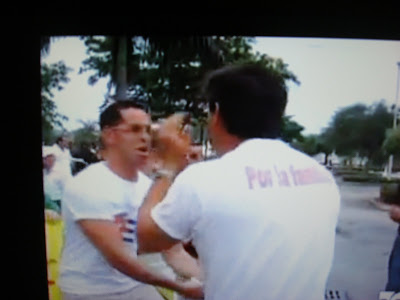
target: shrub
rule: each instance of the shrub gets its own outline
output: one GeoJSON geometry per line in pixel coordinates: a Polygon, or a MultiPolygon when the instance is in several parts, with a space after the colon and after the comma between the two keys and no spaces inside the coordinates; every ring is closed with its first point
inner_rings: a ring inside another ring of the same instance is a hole
{"type": "Polygon", "coordinates": [[[384,181],[381,185],[380,192],[380,200],[383,202],[390,204],[396,204],[400,205],[400,180],[394,181],[396,180],[389,180],[385,182],[384,181]]]}

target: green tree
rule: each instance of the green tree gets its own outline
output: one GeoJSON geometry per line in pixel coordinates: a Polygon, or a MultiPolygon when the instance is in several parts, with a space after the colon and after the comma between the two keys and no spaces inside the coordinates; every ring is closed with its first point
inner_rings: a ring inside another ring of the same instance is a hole
{"type": "Polygon", "coordinates": [[[289,71],[281,59],[274,59],[265,55],[253,54],[251,44],[254,39],[245,37],[204,37],[200,36],[190,37],[116,37],[108,36],[106,37],[83,37],[86,45],[89,58],[85,60],[80,71],[95,70],[95,74],[89,77],[89,83],[94,84],[101,77],[110,76],[109,89],[115,86],[117,98],[121,98],[121,90],[127,89],[126,98],[133,94],[138,95],[148,102],[154,114],[168,114],[180,110],[191,111],[196,117],[201,115],[202,111],[201,99],[198,95],[200,85],[204,76],[208,71],[224,65],[250,63],[257,63],[278,73],[286,80],[292,80],[299,83],[294,74],[289,71]]]}
{"type": "MultiPolygon", "coordinates": [[[[170,104],[171,93],[178,99],[188,93],[187,82],[192,74],[186,70],[200,58],[208,58],[212,61],[215,49],[209,45],[210,39],[206,37],[187,37],[183,38],[169,37],[122,37],[108,36],[106,37],[83,37],[87,48],[87,53],[91,56],[83,62],[83,66],[80,71],[95,70],[95,74],[89,77],[89,83],[94,84],[102,77],[110,76],[109,91],[114,87],[116,91],[114,96],[118,99],[127,99],[132,94],[139,93],[151,102],[152,93],[156,92],[156,99],[164,97],[163,102],[170,104]],[[183,78],[187,80],[178,80],[183,78]]],[[[155,103],[156,108],[160,107],[160,103],[155,103]]]]}
{"type": "Polygon", "coordinates": [[[370,106],[367,112],[363,128],[362,135],[364,137],[361,143],[360,155],[367,158],[369,163],[372,164],[380,165],[385,163],[385,158],[384,153],[382,150],[382,146],[385,140],[386,134],[386,130],[392,126],[393,118],[392,114],[390,112],[389,108],[385,105],[384,101],[380,101],[370,106]]]}
{"type": "Polygon", "coordinates": [[[283,119],[283,123],[281,131],[281,136],[283,141],[293,144],[295,144],[303,141],[304,137],[301,133],[304,129],[304,127],[296,122],[292,120],[291,121],[292,116],[284,116],[283,119]]]}
{"type": "MultiPolygon", "coordinates": [[[[46,144],[53,142],[56,134],[59,134],[60,128],[63,132],[62,121],[67,120],[67,117],[57,112],[57,107],[53,99],[54,95],[51,91],[63,89],[63,85],[70,81],[67,76],[68,72],[72,70],[71,68],[67,67],[63,61],[59,61],[59,62],[49,65],[45,63],[41,62],[41,109],[42,131],[42,141],[46,144]]],[[[62,37],[48,36],[40,36],[40,52],[42,58],[49,54],[51,43],[62,37]]]]}
{"type": "Polygon", "coordinates": [[[326,165],[328,164],[329,156],[333,153],[335,149],[331,142],[329,140],[326,134],[322,133],[318,135],[317,140],[317,153],[324,153],[325,156],[324,163],[326,165]]]}
{"type": "Polygon", "coordinates": [[[299,150],[311,156],[321,153],[325,154],[324,160],[324,164],[327,165],[328,164],[329,156],[331,155],[333,151],[333,147],[327,143],[327,142],[324,135],[322,134],[311,134],[309,135],[303,136],[302,140],[298,141],[295,141],[294,145],[293,146],[299,150]]]}
{"type": "Polygon", "coordinates": [[[300,82],[294,73],[288,69],[288,64],[284,63],[281,58],[273,58],[266,54],[262,54],[257,51],[254,53],[251,45],[255,42],[255,38],[249,37],[234,36],[232,37],[219,37],[219,43],[223,57],[224,64],[232,64],[236,65],[251,64],[257,64],[272,71],[284,79],[286,82],[291,81],[299,85],[300,82]]]}
{"type": "Polygon", "coordinates": [[[314,134],[310,134],[310,135],[303,136],[302,141],[297,141],[293,143],[293,146],[297,149],[311,156],[315,155],[319,153],[318,148],[318,135],[314,134]]]}
{"type": "Polygon", "coordinates": [[[77,148],[88,147],[93,146],[98,144],[99,140],[100,132],[97,121],[87,121],[79,120],[79,121],[82,125],[82,127],[73,131],[72,133],[73,137],[73,141],[74,145],[73,146],[77,148]]]}
{"type": "MultiPolygon", "coordinates": [[[[201,127],[199,131],[202,140],[207,134],[204,128],[206,117],[204,101],[199,93],[205,74],[210,71],[225,65],[252,64],[258,64],[275,72],[287,81],[291,80],[298,84],[299,82],[296,77],[280,59],[274,59],[264,54],[254,53],[252,49],[253,38],[233,36],[226,37],[218,36],[175,37],[171,36],[114,37],[110,36],[98,37],[83,37],[89,56],[84,62],[80,72],[91,70],[96,71],[89,79],[89,83],[94,84],[102,77],[110,76],[109,95],[112,87],[116,90],[115,94],[117,99],[123,99],[120,90],[126,90],[126,98],[134,96],[147,103],[150,108],[153,119],[157,119],[178,111],[185,111],[190,112],[194,120],[194,124],[201,127]],[[121,66],[125,70],[121,72],[121,66]]],[[[286,125],[288,138],[297,131],[288,120],[286,125]]]]}
{"type": "Polygon", "coordinates": [[[330,124],[323,133],[330,143],[334,145],[337,154],[347,156],[354,156],[359,151],[362,137],[360,134],[363,126],[365,113],[367,109],[367,106],[363,104],[357,104],[343,108],[336,112],[330,124]]]}
{"type": "Polygon", "coordinates": [[[336,150],[336,154],[351,157],[357,155],[368,158],[368,164],[374,164],[378,165],[382,164],[384,159],[382,151],[382,145],[384,141],[386,129],[390,128],[392,120],[392,116],[384,101],[380,101],[368,106],[364,104],[355,104],[341,109],[335,113],[329,126],[324,130],[322,134],[325,140],[325,144],[336,150]]]}
{"type": "Polygon", "coordinates": [[[137,38],[135,38],[124,36],[87,36],[82,38],[87,48],[87,53],[89,57],[83,61],[83,65],[78,73],[81,73],[89,70],[93,70],[96,72],[90,76],[88,80],[89,84],[93,85],[101,78],[109,76],[108,89],[115,88],[115,95],[117,98],[122,100],[127,99],[128,95],[127,93],[129,84],[132,83],[139,70],[141,55],[139,54],[140,48],[137,38]]]}
{"type": "Polygon", "coordinates": [[[164,116],[177,111],[190,111],[195,118],[201,116],[201,100],[198,96],[198,92],[203,76],[207,71],[217,67],[220,63],[220,57],[211,37],[176,37],[154,38],[148,38],[148,46],[145,51],[146,65],[141,71],[138,78],[138,83],[143,89],[152,110],[153,115],[160,116],[164,116]]]}
{"type": "MultiPolygon", "coordinates": [[[[99,161],[96,153],[99,148],[99,142],[100,132],[97,121],[85,121],[81,120],[79,121],[82,125],[82,127],[73,131],[72,136],[73,142],[71,148],[71,153],[74,157],[83,159],[87,164],[90,164],[99,161]]],[[[73,168],[72,170],[73,174],[76,174],[87,166],[86,164],[79,162],[73,163],[73,168]]]]}
{"type": "MultiPolygon", "coordinates": [[[[195,124],[200,127],[200,140],[203,141],[203,137],[207,135],[204,128],[206,117],[204,110],[204,104],[199,96],[199,89],[205,74],[214,69],[226,65],[258,64],[275,72],[285,79],[285,81],[291,80],[298,84],[300,83],[295,76],[280,59],[274,59],[266,55],[257,53],[253,53],[251,44],[255,39],[248,37],[239,37],[235,36],[229,37],[213,36],[211,40],[209,48],[205,48],[203,52],[198,53],[196,49],[192,47],[184,47],[177,41],[173,42],[169,41],[171,48],[167,55],[168,61],[160,52],[158,56],[150,55],[149,59],[156,68],[145,68],[141,73],[143,81],[139,84],[144,88],[142,94],[147,94],[152,104],[152,109],[153,115],[162,116],[167,115],[176,111],[189,111],[196,120],[195,124]],[[210,48],[215,49],[211,53],[206,50],[210,48]],[[161,64],[158,60],[162,60],[161,64]]],[[[284,124],[285,138],[291,140],[291,135],[297,135],[296,131],[301,131],[303,128],[297,128],[291,120],[287,119],[284,124]]]]}
{"type": "Polygon", "coordinates": [[[395,128],[397,129],[388,129],[386,132],[386,136],[384,142],[382,146],[384,151],[386,155],[395,155],[399,156],[400,154],[400,128],[395,128]]]}
{"type": "Polygon", "coordinates": [[[43,140],[46,145],[51,141],[52,137],[53,130],[57,127],[62,127],[62,121],[67,120],[67,117],[57,112],[57,107],[53,99],[54,96],[53,91],[56,90],[62,90],[64,86],[62,86],[70,81],[67,75],[71,68],[67,67],[63,61],[59,61],[59,62],[49,65],[45,63],[42,63],[41,68],[41,97],[42,103],[41,107],[42,115],[42,128],[43,140]]]}

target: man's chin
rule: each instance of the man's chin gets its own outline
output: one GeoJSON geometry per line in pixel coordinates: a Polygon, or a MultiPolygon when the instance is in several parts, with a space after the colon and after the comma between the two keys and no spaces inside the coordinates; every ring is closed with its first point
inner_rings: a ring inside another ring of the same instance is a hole
{"type": "Polygon", "coordinates": [[[135,166],[139,168],[141,168],[145,167],[148,162],[148,155],[139,155],[135,157],[135,166]]]}

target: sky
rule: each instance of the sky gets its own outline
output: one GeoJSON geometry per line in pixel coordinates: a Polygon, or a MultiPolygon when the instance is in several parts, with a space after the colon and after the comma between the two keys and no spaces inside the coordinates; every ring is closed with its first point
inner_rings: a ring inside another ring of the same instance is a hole
{"type": "MultiPolygon", "coordinates": [[[[347,39],[257,37],[252,49],[275,58],[280,58],[288,65],[288,69],[294,73],[299,81],[300,85],[290,82],[286,115],[291,115],[294,120],[304,127],[303,134],[317,134],[328,125],[335,112],[341,108],[357,103],[371,104],[384,99],[389,107],[396,102],[400,57],[400,41],[347,39]]],[[[50,47],[50,53],[41,60],[49,64],[63,60],[67,66],[74,70],[67,74],[70,80],[61,91],[54,91],[54,99],[58,112],[68,117],[69,121],[63,123],[66,130],[73,130],[83,126],[78,120],[89,121],[98,121],[99,107],[103,102],[107,89],[108,78],[103,78],[93,86],[88,84],[88,77],[93,73],[89,71],[82,74],[78,74],[82,61],[87,57],[84,43],[76,37],[58,38],[50,47]]]]}

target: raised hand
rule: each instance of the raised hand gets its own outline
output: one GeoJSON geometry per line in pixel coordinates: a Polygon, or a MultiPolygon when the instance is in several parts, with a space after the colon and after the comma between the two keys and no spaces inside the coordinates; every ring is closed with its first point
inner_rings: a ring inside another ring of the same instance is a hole
{"type": "Polygon", "coordinates": [[[188,163],[188,159],[187,158],[190,151],[191,143],[190,135],[184,129],[188,116],[182,113],[177,113],[167,118],[160,124],[157,135],[157,150],[165,168],[174,172],[178,173],[186,167],[188,163]]]}

